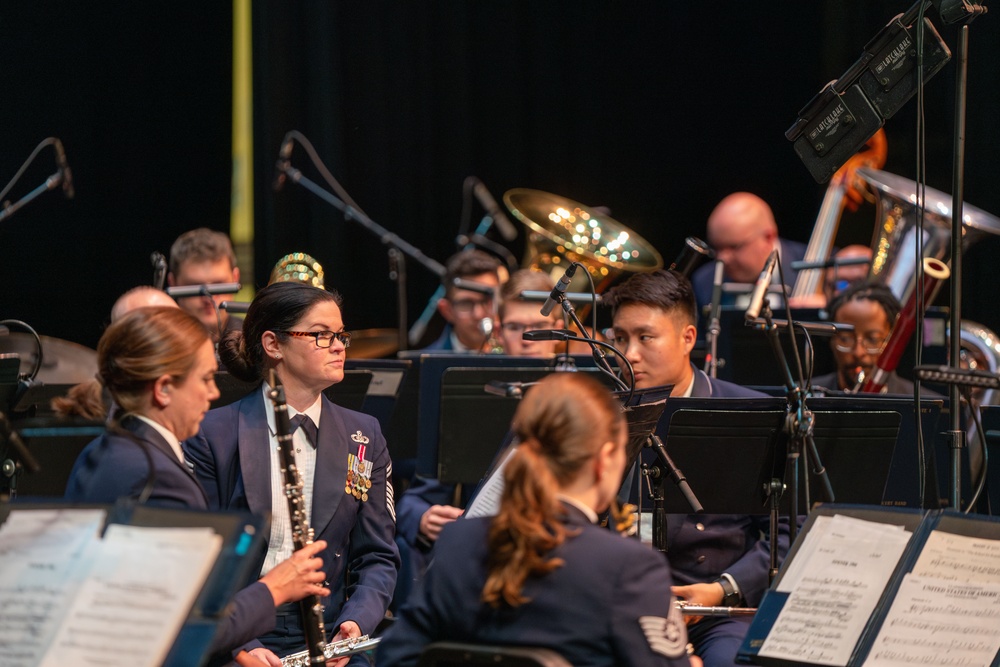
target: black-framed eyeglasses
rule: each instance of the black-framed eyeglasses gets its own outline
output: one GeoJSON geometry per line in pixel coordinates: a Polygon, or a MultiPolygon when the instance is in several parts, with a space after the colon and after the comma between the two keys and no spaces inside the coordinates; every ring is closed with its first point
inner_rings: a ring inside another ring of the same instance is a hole
{"type": "MultiPolygon", "coordinates": [[[[840,352],[848,353],[853,351],[857,345],[858,339],[854,333],[842,332],[835,335],[833,339],[834,348],[840,352]]],[[[869,354],[875,355],[880,352],[885,342],[885,338],[873,335],[866,335],[860,339],[863,349],[869,354]]]]}
{"type": "Polygon", "coordinates": [[[325,331],[281,331],[276,332],[296,337],[313,337],[318,348],[327,348],[331,347],[334,339],[339,340],[346,348],[350,347],[351,337],[351,333],[346,331],[339,332],[325,331]]]}

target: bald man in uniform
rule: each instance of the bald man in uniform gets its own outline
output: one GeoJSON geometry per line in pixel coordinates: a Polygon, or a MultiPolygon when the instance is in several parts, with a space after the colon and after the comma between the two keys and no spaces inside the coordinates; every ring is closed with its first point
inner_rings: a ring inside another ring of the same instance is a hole
{"type": "MultiPolygon", "coordinates": [[[[761,197],[748,192],[736,192],[725,197],[714,209],[708,219],[707,228],[708,241],[725,267],[724,282],[751,284],[756,281],[768,257],[773,250],[778,250],[785,282],[789,286],[794,285],[796,273],[791,267],[791,263],[804,257],[806,248],[804,244],[779,238],[777,225],[771,208],[761,197]]],[[[714,264],[708,264],[695,271],[691,280],[699,309],[711,302],[714,271],[714,264]]],[[[775,269],[771,283],[779,282],[779,273],[775,269]]],[[[772,299],[772,306],[777,305],[772,299]]]]}

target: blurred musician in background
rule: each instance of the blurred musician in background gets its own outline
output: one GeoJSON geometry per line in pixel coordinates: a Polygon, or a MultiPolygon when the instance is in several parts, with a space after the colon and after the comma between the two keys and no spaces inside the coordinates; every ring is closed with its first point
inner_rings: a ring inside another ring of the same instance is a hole
{"type": "Polygon", "coordinates": [[[530,388],[514,414],[513,427],[520,443],[504,470],[504,488],[497,516],[462,520],[448,525],[442,533],[426,577],[388,632],[377,653],[377,664],[388,667],[417,665],[425,645],[435,641],[538,647],[553,650],[574,665],[688,665],[685,626],[670,590],[671,573],[661,556],[644,545],[597,526],[598,515],[608,509],[618,489],[625,464],[626,425],[620,405],[600,383],[582,374],[557,372],[530,388]]]}
{"type": "MultiPolygon", "coordinates": [[[[205,228],[198,228],[182,234],[171,246],[167,282],[170,287],[208,285],[239,282],[240,274],[232,244],[228,236],[222,233],[205,228]]],[[[177,299],[178,304],[186,311],[200,320],[217,343],[228,330],[239,329],[242,320],[230,316],[227,311],[218,307],[221,303],[232,300],[233,294],[185,297],[177,299]]]]}
{"type": "Polygon", "coordinates": [[[529,301],[520,296],[523,291],[539,291],[550,292],[554,286],[551,276],[543,272],[529,269],[521,269],[513,273],[501,289],[498,314],[499,318],[500,341],[505,355],[542,357],[555,355],[559,341],[525,341],[522,336],[525,331],[562,328],[561,311],[555,310],[547,317],[540,315],[541,304],[536,301],[529,301]]]}
{"type": "MultiPolygon", "coordinates": [[[[85,447],[75,463],[66,490],[67,501],[86,503],[113,503],[120,498],[132,498],[151,505],[207,510],[209,504],[204,490],[187,466],[180,441],[194,435],[212,400],[220,395],[213,380],[216,367],[214,348],[201,322],[175,307],[141,307],[121,316],[105,331],[98,345],[99,380],[110,392],[117,407],[105,433],[85,447]]],[[[230,662],[231,650],[274,628],[274,607],[313,595],[329,595],[317,553],[326,545],[321,541],[293,554],[259,580],[236,594],[226,617],[221,620],[212,646],[219,660],[230,662]]]]}
{"type": "Polygon", "coordinates": [[[423,350],[429,352],[477,353],[488,350],[494,326],[496,293],[500,285],[499,271],[500,263],[494,256],[480,250],[471,249],[461,251],[448,259],[442,282],[446,295],[440,299],[437,306],[438,310],[447,323],[440,337],[423,350]],[[456,280],[476,284],[488,289],[489,293],[463,288],[456,285],[456,280]]]}
{"type": "Polygon", "coordinates": [[[826,269],[824,284],[824,293],[826,300],[822,307],[829,305],[835,297],[852,285],[867,280],[869,274],[872,256],[872,251],[870,247],[859,245],[849,245],[834,253],[834,260],[855,259],[868,259],[867,263],[842,266],[833,266],[826,269]]]}
{"type": "MultiPolygon", "coordinates": [[[[673,385],[672,397],[760,397],[765,395],[734,384],[712,378],[691,364],[689,356],[695,342],[697,320],[693,290],[688,280],[675,272],[662,270],[652,273],[636,274],[603,296],[602,302],[612,307],[614,344],[632,364],[637,389],[673,385]]],[[[673,592],[691,604],[709,606],[757,606],[767,587],[770,561],[769,520],[767,516],[695,514],[670,514],[667,521],[668,558],[676,583],[673,592]]],[[[691,622],[689,634],[696,651],[707,667],[736,665],[736,653],[749,626],[750,616],[705,618],[691,622]]],[[[782,519],[779,547],[782,561],[789,546],[787,519],[782,519]]],[[[656,433],[666,441],[668,423],[660,422],[656,433]]]]}
{"type": "Polygon", "coordinates": [[[111,310],[111,322],[115,322],[129,312],[138,308],[159,306],[168,307],[178,307],[177,302],[163,291],[152,286],[143,285],[132,288],[120,296],[115,302],[111,310]]]}
{"type": "MultiPolygon", "coordinates": [[[[384,617],[394,589],[399,561],[394,541],[395,517],[391,483],[392,463],[377,419],[336,405],[323,395],[323,389],[343,380],[345,354],[348,342],[337,293],[296,282],[277,282],[260,290],[249,307],[242,331],[230,331],[219,345],[219,356],[231,374],[247,382],[261,382],[260,386],[238,402],[208,412],[198,436],[184,443],[185,452],[206,491],[210,508],[247,510],[273,516],[266,557],[260,568],[263,574],[292,553],[293,541],[284,481],[279,462],[273,408],[266,379],[272,369],[285,390],[297,464],[302,476],[307,522],[328,546],[319,553],[325,564],[332,595],[324,611],[325,630],[337,640],[372,633],[384,617]]],[[[275,630],[259,637],[260,643],[280,656],[303,651],[307,645],[298,605],[279,607],[275,630]]],[[[331,662],[338,667],[347,660],[331,662]]]]}
{"type": "MultiPolygon", "coordinates": [[[[812,386],[833,390],[854,391],[861,377],[870,377],[883,345],[889,337],[900,310],[900,304],[889,288],[880,284],[862,282],[851,286],[834,298],[828,309],[830,319],[835,322],[854,325],[854,332],[840,332],[831,339],[831,345],[837,368],[833,373],[813,378],[812,386]]],[[[900,377],[893,371],[888,377],[882,393],[913,395],[913,384],[900,377]]]]}
{"type": "MultiPolygon", "coordinates": [[[[747,192],[736,192],[725,197],[710,214],[707,225],[707,240],[724,266],[724,282],[752,284],[756,281],[772,250],[778,250],[785,283],[790,287],[794,285],[797,272],[791,268],[791,262],[800,260],[805,256],[806,245],[778,237],[778,230],[773,213],[769,205],[757,195],[747,192]]],[[[691,279],[699,309],[711,302],[714,270],[712,263],[696,269],[691,279]]],[[[779,273],[776,269],[772,277],[772,283],[780,282],[779,273]]],[[[738,300],[724,301],[723,305],[742,305],[738,300]]],[[[776,307],[776,300],[772,297],[772,306],[776,307]]]]}

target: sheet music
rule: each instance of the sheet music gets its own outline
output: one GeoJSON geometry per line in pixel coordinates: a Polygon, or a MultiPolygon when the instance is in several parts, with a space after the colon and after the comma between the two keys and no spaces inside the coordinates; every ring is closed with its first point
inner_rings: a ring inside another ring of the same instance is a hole
{"type": "Polygon", "coordinates": [[[935,530],[930,534],[922,551],[911,573],[915,576],[924,576],[952,581],[1000,584],[1000,541],[966,536],[935,530]]]}
{"type": "Polygon", "coordinates": [[[100,544],[98,558],[88,578],[79,589],[49,650],[40,667],[59,667],[70,664],[134,667],[155,667],[162,664],[209,572],[221,548],[222,538],[207,528],[157,528],[111,525],[100,544]]]}
{"type": "Polygon", "coordinates": [[[915,665],[932,665],[936,667],[989,667],[1000,650],[1000,584],[976,584],[945,581],[906,574],[863,667],[899,667],[915,665]]]}
{"type": "Polygon", "coordinates": [[[30,509],[13,509],[0,529],[0,656],[5,667],[32,667],[37,665],[49,647],[72,599],[93,564],[97,548],[96,537],[105,519],[104,510],[30,509]]]}
{"type": "Polygon", "coordinates": [[[503,472],[507,463],[517,449],[516,445],[512,446],[502,460],[495,468],[490,475],[481,485],[475,497],[466,509],[463,516],[469,518],[488,516],[495,516],[498,512],[504,485],[504,476],[503,472]]]}
{"type": "Polygon", "coordinates": [[[910,533],[897,527],[835,515],[815,532],[815,523],[792,562],[797,564],[797,570],[784,585],[791,587],[791,592],[762,646],[758,655],[824,665],[846,665],[908,542],[910,533]]]}

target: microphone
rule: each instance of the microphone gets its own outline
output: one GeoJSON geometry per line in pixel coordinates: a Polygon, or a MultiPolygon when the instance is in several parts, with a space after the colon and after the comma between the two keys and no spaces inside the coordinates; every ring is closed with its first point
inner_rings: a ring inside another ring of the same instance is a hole
{"type": "Polygon", "coordinates": [[[279,153],[279,157],[276,163],[276,168],[277,172],[272,186],[274,191],[280,191],[283,187],[287,179],[284,169],[288,167],[293,147],[293,142],[292,133],[290,132],[285,135],[279,153]]]}
{"type": "Polygon", "coordinates": [[[231,313],[243,314],[247,313],[250,305],[248,302],[226,301],[219,304],[219,308],[231,313]]]}
{"type": "Polygon", "coordinates": [[[475,196],[487,213],[493,220],[503,238],[508,241],[514,240],[517,236],[517,230],[500,208],[497,203],[484,184],[477,178],[471,177],[475,179],[473,187],[473,192],[475,196]]]}
{"type": "Polygon", "coordinates": [[[770,284],[772,276],[778,257],[777,250],[773,250],[769,256],[757,280],[750,300],[750,304],[745,313],[746,320],[751,321],[756,320],[759,316],[768,287],[770,284]]]}
{"type": "Polygon", "coordinates": [[[168,295],[174,298],[181,298],[225,294],[234,294],[240,291],[241,287],[241,283],[221,283],[217,284],[207,284],[183,286],[173,286],[169,287],[165,290],[168,295]]]}
{"type": "Polygon", "coordinates": [[[54,138],[54,145],[59,172],[62,176],[62,188],[66,197],[70,199],[74,198],[75,192],[72,180],[72,173],[67,161],[63,146],[59,138],[54,138]]]}
{"type": "Polygon", "coordinates": [[[552,290],[540,309],[540,314],[544,317],[548,317],[558,301],[566,291],[570,284],[577,268],[577,264],[575,263],[570,265],[552,290]]]}
{"type": "Polygon", "coordinates": [[[522,333],[522,339],[528,341],[563,341],[577,337],[574,331],[567,329],[554,329],[550,330],[542,330],[526,331],[522,333]]]}
{"type": "Polygon", "coordinates": [[[488,338],[493,332],[494,327],[492,318],[487,317],[480,320],[477,325],[477,329],[483,336],[488,338]]]}

